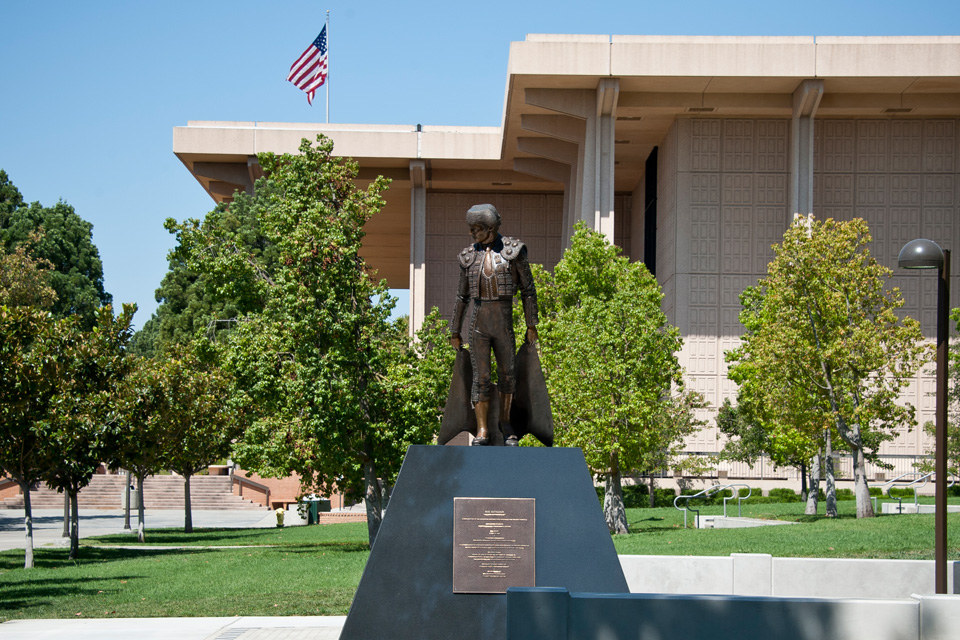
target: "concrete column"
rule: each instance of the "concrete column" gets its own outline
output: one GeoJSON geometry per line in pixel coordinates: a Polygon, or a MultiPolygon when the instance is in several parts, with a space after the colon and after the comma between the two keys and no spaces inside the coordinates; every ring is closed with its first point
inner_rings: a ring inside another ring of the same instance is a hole
{"type": "Polygon", "coordinates": [[[619,95],[619,80],[615,78],[600,79],[597,89],[597,113],[596,118],[597,140],[596,213],[593,228],[606,235],[610,243],[614,242],[614,222],[615,130],[616,109],[619,95]]]}
{"type": "MultiPolygon", "coordinates": [[[[619,79],[605,78],[600,80],[595,90],[570,89],[526,89],[524,102],[563,114],[569,119],[576,119],[582,122],[582,135],[579,140],[565,139],[578,144],[576,164],[579,170],[570,173],[575,177],[574,190],[574,201],[564,228],[565,248],[575,222],[583,221],[591,228],[606,234],[612,243],[614,226],[614,171],[615,115],[619,92],[619,79]]],[[[533,116],[548,119],[551,116],[533,116]]]]}
{"type": "Polygon", "coordinates": [[[411,186],[411,213],[409,291],[410,302],[409,313],[409,332],[412,337],[422,326],[424,320],[426,307],[425,294],[425,250],[426,238],[425,227],[426,211],[425,162],[421,160],[412,160],[409,165],[411,186]]]}
{"type": "Polygon", "coordinates": [[[803,81],[793,94],[793,112],[791,125],[789,216],[786,224],[791,224],[795,215],[799,214],[807,216],[813,213],[814,170],[814,120],[823,92],[823,80],[808,79],[803,81]]]}

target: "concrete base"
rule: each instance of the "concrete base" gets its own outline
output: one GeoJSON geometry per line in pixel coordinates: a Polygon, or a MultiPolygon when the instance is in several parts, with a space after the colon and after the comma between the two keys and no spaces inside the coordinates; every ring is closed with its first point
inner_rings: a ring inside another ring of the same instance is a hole
{"type": "MultiPolygon", "coordinates": [[[[903,502],[901,505],[896,502],[885,502],[881,504],[881,513],[886,514],[931,514],[937,512],[934,504],[921,504],[917,505],[912,502],[903,502]]],[[[947,505],[947,513],[953,513],[960,512],[960,505],[947,505]]]]}
{"type": "Polygon", "coordinates": [[[799,523],[794,522],[773,520],[769,520],[750,518],[705,515],[698,518],[694,517],[695,527],[703,529],[714,529],[749,528],[767,526],[792,525],[799,523]]]}
{"type": "MultiPolygon", "coordinates": [[[[632,593],[747,595],[789,597],[814,597],[880,599],[904,599],[916,594],[933,595],[935,591],[935,568],[933,560],[887,560],[772,557],[766,554],[733,554],[727,557],[705,556],[655,556],[621,555],[620,561],[632,593]]],[[[948,593],[960,593],[960,562],[950,561],[948,565],[948,593]]]]}
{"type": "Polygon", "coordinates": [[[606,640],[612,638],[629,638],[639,640],[660,640],[666,638],[683,638],[689,640],[712,640],[718,638],[797,640],[864,640],[945,640],[956,637],[960,626],[960,596],[920,596],[903,600],[873,600],[723,596],[676,596],[652,594],[604,594],[572,593],[556,588],[513,588],[508,591],[508,640],[606,640]]]}

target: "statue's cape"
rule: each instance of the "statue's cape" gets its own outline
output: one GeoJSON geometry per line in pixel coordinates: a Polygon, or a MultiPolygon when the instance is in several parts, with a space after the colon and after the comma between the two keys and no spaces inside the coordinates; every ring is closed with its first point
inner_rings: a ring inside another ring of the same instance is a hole
{"type": "Polygon", "coordinates": [[[511,425],[516,435],[521,438],[528,433],[547,446],[552,446],[554,428],[549,396],[547,390],[538,352],[535,345],[525,342],[518,351],[515,363],[517,386],[511,410],[511,425]]]}
{"type": "MultiPolygon", "coordinates": [[[[548,447],[553,445],[553,423],[549,400],[538,354],[534,345],[526,343],[519,348],[515,363],[517,386],[511,410],[511,425],[518,438],[530,433],[548,447]]],[[[473,375],[469,351],[465,349],[459,349],[455,360],[450,388],[437,441],[440,445],[446,444],[464,430],[476,436],[476,418],[471,401],[471,390],[473,375]]],[[[488,413],[488,429],[493,438],[493,445],[502,445],[505,437],[498,427],[499,405],[499,394],[492,393],[488,413]]]]}
{"type": "Polygon", "coordinates": [[[457,353],[454,364],[450,387],[444,410],[440,431],[438,437],[438,444],[442,445],[448,442],[461,432],[466,431],[476,436],[476,419],[471,403],[472,369],[469,352],[461,347],[457,353]]]}

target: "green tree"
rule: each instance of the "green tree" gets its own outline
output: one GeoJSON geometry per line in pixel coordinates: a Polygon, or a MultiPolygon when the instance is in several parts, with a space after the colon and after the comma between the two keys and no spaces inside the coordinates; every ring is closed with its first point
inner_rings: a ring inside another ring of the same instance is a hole
{"type": "Polygon", "coordinates": [[[58,296],[52,308],[54,314],[62,318],[76,313],[82,317],[85,329],[94,326],[96,309],[111,303],[113,297],[104,290],[102,265],[98,251],[92,240],[92,225],[77,215],[74,208],[61,200],[52,207],[43,207],[37,202],[27,205],[4,171],[0,170],[0,250],[7,254],[13,253],[20,245],[29,244],[28,252],[32,258],[49,262],[53,266],[48,281],[58,296]]]}
{"type": "Polygon", "coordinates": [[[39,481],[49,465],[50,449],[48,445],[51,426],[46,419],[47,411],[57,392],[56,382],[60,364],[57,360],[56,322],[50,321],[49,314],[37,308],[28,306],[12,308],[4,305],[0,307],[0,444],[0,467],[18,483],[24,498],[25,548],[25,569],[34,567],[32,510],[30,496],[31,485],[39,481]]]}
{"type": "MultiPolygon", "coordinates": [[[[797,450],[795,442],[785,442],[771,437],[771,430],[765,429],[747,409],[748,405],[735,407],[729,399],[725,399],[718,412],[716,421],[718,429],[727,438],[720,455],[721,459],[745,463],[752,466],[764,455],[769,456],[776,466],[796,467],[801,472],[801,496],[805,501],[808,495],[807,472],[808,461],[812,458],[807,449],[797,450]]],[[[803,445],[809,445],[811,441],[805,441],[803,445]]],[[[792,435],[797,431],[788,431],[792,435]]]]}
{"type": "MultiPolygon", "coordinates": [[[[739,362],[728,373],[729,378],[738,384],[737,418],[750,427],[754,445],[760,440],[766,445],[765,451],[777,465],[802,466],[807,462],[809,474],[804,476],[809,486],[807,497],[807,514],[813,515],[817,513],[821,475],[826,477],[827,515],[836,516],[836,499],[832,456],[826,456],[827,442],[834,439],[829,413],[806,388],[790,379],[767,379],[755,370],[751,361],[737,361],[738,350],[726,353],[727,362],[739,362]]],[[[742,308],[739,318],[746,330],[746,335],[755,334],[763,328],[763,289],[749,286],[740,296],[742,308]]],[[[738,443],[731,441],[731,446],[736,447],[738,443]]]]}
{"type": "MultiPolygon", "coordinates": [[[[948,472],[960,477],[960,342],[953,342],[949,345],[948,362],[948,414],[947,437],[947,454],[948,472]]],[[[915,468],[924,473],[929,473],[935,470],[934,458],[935,450],[935,445],[928,453],[930,457],[917,464],[915,468]]],[[[932,421],[926,421],[923,426],[924,433],[933,441],[936,435],[936,423],[932,421]]],[[[954,308],[951,312],[950,317],[955,323],[955,329],[960,332],[960,308],[954,308]]]]}
{"type": "MultiPolygon", "coordinates": [[[[47,284],[45,269],[49,266],[28,256],[25,246],[20,246],[13,253],[0,255],[0,444],[0,468],[18,482],[24,497],[25,521],[25,568],[33,568],[33,526],[29,487],[39,480],[47,464],[49,425],[43,420],[56,391],[56,374],[58,370],[55,328],[47,311],[57,296],[47,284]]],[[[0,207],[9,196],[12,186],[4,182],[5,174],[0,170],[0,207]]]]}
{"type": "Polygon", "coordinates": [[[391,413],[389,366],[397,331],[387,320],[393,304],[384,282],[376,282],[359,253],[365,222],[384,205],[380,195],[388,182],[378,177],[365,191],[356,188],[357,163],[332,156],[332,142],[319,135],[316,146],[304,140],[297,155],[260,154],[259,159],[267,177],[258,181],[255,196],[240,195],[231,206],[250,207],[262,238],[255,243],[239,238],[214,219],[225,210],[215,210],[213,218],[174,225],[189,270],[204,274],[206,289],[246,310],[228,334],[226,365],[258,414],[235,449],[236,460],[264,475],[301,474],[306,488],[329,494],[335,486],[363,486],[371,543],[375,538],[394,471],[399,465],[398,444],[425,440],[427,434],[411,433],[391,413]]]}
{"type": "Polygon", "coordinates": [[[117,396],[118,428],[115,433],[109,463],[111,467],[129,470],[137,478],[138,518],[138,542],[144,542],[145,536],[144,480],[147,476],[163,470],[166,461],[167,443],[167,423],[163,413],[170,413],[164,386],[163,368],[154,360],[130,355],[129,373],[124,378],[117,396]]]}
{"type": "Polygon", "coordinates": [[[173,346],[155,362],[159,370],[162,392],[156,417],[163,423],[164,437],[164,466],[181,475],[184,480],[184,530],[188,533],[193,531],[190,492],[190,480],[193,475],[228,455],[234,440],[242,434],[242,408],[235,406],[231,379],[218,364],[217,355],[206,342],[200,341],[186,346],[173,346]]]}
{"type": "MultiPolygon", "coordinates": [[[[12,253],[0,255],[0,303],[12,307],[34,306],[43,309],[50,309],[56,301],[57,296],[49,282],[49,269],[52,265],[44,260],[35,260],[29,255],[28,244],[24,243],[15,248],[12,253]]],[[[33,236],[30,240],[35,241],[38,236],[33,236]]]]}
{"type": "Polygon", "coordinates": [[[115,318],[111,306],[97,310],[94,328],[88,331],[81,329],[80,318],[75,316],[58,321],[56,325],[60,333],[57,358],[60,363],[57,390],[44,421],[50,425],[45,446],[50,450],[49,463],[43,475],[48,485],[65,493],[70,501],[72,518],[70,530],[70,559],[77,559],[79,550],[79,530],[77,497],[80,490],[88,485],[101,462],[110,458],[118,426],[116,404],[119,386],[127,369],[126,347],[131,335],[130,325],[136,309],[135,305],[124,305],[122,314],[115,318]]]}
{"type": "MultiPolygon", "coordinates": [[[[913,406],[897,404],[898,395],[930,355],[929,345],[923,344],[918,322],[908,317],[899,321],[895,312],[903,303],[898,289],[885,289],[892,272],[871,258],[867,246],[871,239],[864,220],[820,222],[802,219],[787,230],[764,279],[746,296],[753,299],[748,328],[741,346],[729,355],[731,379],[749,387],[748,397],[770,417],[764,424],[782,428],[777,436],[802,422],[825,435],[825,460],[829,464],[834,431],[853,456],[858,517],[873,516],[866,475],[866,461],[874,457],[881,443],[892,438],[895,428],[914,425],[913,406]]],[[[798,433],[794,440],[811,441],[809,433],[798,433]]]]}
{"type": "Polygon", "coordinates": [[[551,275],[541,269],[535,269],[541,313],[539,329],[543,365],[555,417],[556,440],[560,445],[581,447],[591,470],[605,479],[604,513],[611,533],[628,533],[621,487],[621,476],[659,469],[669,463],[681,449],[685,437],[699,428],[692,409],[702,406],[698,395],[683,390],[682,371],[676,355],[682,344],[678,329],[670,325],[660,307],[662,292],[655,279],[641,263],[632,263],[602,236],[579,223],[570,246],[551,275]]]}

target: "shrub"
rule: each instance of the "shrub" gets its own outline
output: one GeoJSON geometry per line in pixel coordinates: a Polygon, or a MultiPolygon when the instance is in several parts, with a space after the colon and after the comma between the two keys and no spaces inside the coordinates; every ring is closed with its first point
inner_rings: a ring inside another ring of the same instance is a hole
{"type": "Polygon", "coordinates": [[[783,502],[787,503],[794,502],[801,502],[801,497],[795,491],[789,488],[774,488],[770,490],[768,495],[772,502],[783,502]]]}
{"type": "MultiPolygon", "coordinates": [[[[647,484],[640,483],[635,485],[626,485],[622,487],[623,500],[625,508],[645,508],[649,507],[649,489],[647,484]]],[[[672,507],[677,492],[671,488],[663,488],[657,487],[655,490],[655,507],[672,507]]],[[[604,487],[601,485],[595,487],[598,498],[602,505],[604,495],[604,487]]]]}

